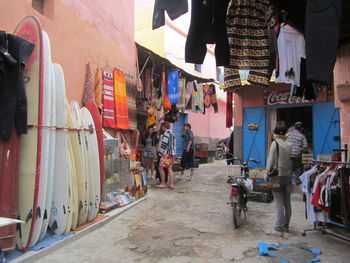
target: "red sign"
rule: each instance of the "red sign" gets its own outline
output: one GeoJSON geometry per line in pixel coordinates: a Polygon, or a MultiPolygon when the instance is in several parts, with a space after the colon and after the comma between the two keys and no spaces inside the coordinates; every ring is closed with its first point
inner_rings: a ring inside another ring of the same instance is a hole
{"type": "Polygon", "coordinates": [[[274,91],[268,95],[267,101],[267,105],[275,105],[294,104],[306,103],[311,102],[308,100],[304,100],[306,99],[295,96],[291,96],[290,93],[291,92],[278,92],[274,91]]]}

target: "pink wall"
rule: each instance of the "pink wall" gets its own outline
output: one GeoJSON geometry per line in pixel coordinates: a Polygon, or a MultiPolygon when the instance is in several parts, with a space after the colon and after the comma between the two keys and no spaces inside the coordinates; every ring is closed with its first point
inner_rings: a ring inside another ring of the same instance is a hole
{"type": "Polygon", "coordinates": [[[218,100],[219,113],[215,113],[213,107],[206,109],[206,114],[189,112],[189,123],[191,123],[192,129],[195,135],[195,136],[213,138],[218,138],[220,139],[228,137],[231,131],[226,127],[226,101],[218,100]]]}
{"type": "MultiPolygon", "coordinates": [[[[88,0],[51,0],[47,1],[51,6],[51,11],[45,16],[33,9],[31,0],[0,0],[0,20],[1,30],[12,32],[21,19],[28,15],[34,15],[40,20],[43,29],[48,33],[51,43],[52,58],[53,62],[61,64],[63,68],[65,75],[67,94],[69,100],[76,99],[80,104],[82,96],[85,78],[85,72],[86,64],[90,62],[93,73],[97,67],[105,67],[107,60],[110,67],[116,67],[127,73],[134,75],[135,66],[134,21],[134,0],[106,0],[102,1],[88,0]]],[[[134,79],[129,79],[129,81],[134,81],[134,79]]]]}
{"type": "MultiPolygon", "coordinates": [[[[350,111],[350,101],[340,102],[337,95],[336,89],[336,85],[345,83],[346,81],[350,82],[350,43],[348,45],[341,47],[338,54],[337,60],[334,71],[334,76],[335,98],[336,105],[340,110],[341,132],[341,139],[342,145],[347,144],[350,146],[350,119],[349,115],[350,111]]],[[[350,90],[347,91],[350,93],[350,90]]]]}

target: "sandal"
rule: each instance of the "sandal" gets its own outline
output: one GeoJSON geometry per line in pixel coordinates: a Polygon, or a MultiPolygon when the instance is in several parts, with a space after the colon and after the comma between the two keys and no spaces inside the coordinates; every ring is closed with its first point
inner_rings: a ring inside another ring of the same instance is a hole
{"type": "Polygon", "coordinates": [[[173,190],[174,188],[174,186],[168,186],[169,189],[173,190]]]}
{"type": "Polygon", "coordinates": [[[154,186],[154,188],[158,188],[163,189],[167,187],[164,185],[159,184],[159,185],[154,186]]]}

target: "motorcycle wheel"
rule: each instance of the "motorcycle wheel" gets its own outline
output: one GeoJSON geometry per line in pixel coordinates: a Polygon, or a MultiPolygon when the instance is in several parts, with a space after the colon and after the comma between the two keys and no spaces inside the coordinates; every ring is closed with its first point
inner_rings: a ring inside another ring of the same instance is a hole
{"type": "MultiPolygon", "coordinates": [[[[236,229],[240,226],[241,220],[242,208],[240,204],[241,203],[239,199],[238,202],[232,203],[233,220],[233,224],[235,229],[236,229]]],[[[240,200],[240,197],[239,198],[240,200]]]]}
{"type": "Polygon", "coordinates": [[[215,153],[215,159],[218,160],[223,160],[225,155],[224,156],[224,151],[220,150],[217,150],[215,153]]]}

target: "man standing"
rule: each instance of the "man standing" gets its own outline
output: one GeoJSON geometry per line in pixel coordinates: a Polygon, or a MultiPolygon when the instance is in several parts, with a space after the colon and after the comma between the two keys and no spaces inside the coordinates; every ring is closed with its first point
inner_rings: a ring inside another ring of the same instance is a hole
{"type": "Polygon", "coordinates": [[[183,127],[183,136],[185,143],[185,148],[182,155],[180,166],[182,167],[182,171],[181,173],[183,174],[185,169],[188,168],[190,169],[190,180],[194,179],[193,178],[194,172],[194,135],[191,129],[191,125],[189,123],[185,123],[183,127]]]}
{"type": "Polygon", "coordinates": [[[161,180],[160,184],[154,187],[159,188],[164,188],[166,187],[165,182],[165,170],[166,168],[168,172],[169,182],[169,188],[174,189],[174,175],[172,169],[173,164],[174,162],[174,158],[176,154],[176,146],[175,135],[171,132],[170,128],[170,124],[169,122],[165,122],[161,127],[164,132],[160,145],[159,149],[161,156],[159,165],[159,169],[161,180]]]}
{"type": "Polygon", "coordinates": [[[306,138],[306,136],[302,133],[303,129],[303,124],[300,122],[296,122],[294,126],[295,129],[291,131],[289,135],[288,136],[287,141],[292,143],[292,150],[291,154],[292,166],[293,182],[295,179],[297,183],[298,182],[299,176],[303,173],[302,158],[302,153],[306,152],[308,148],[308,144],[306,138]]]}

